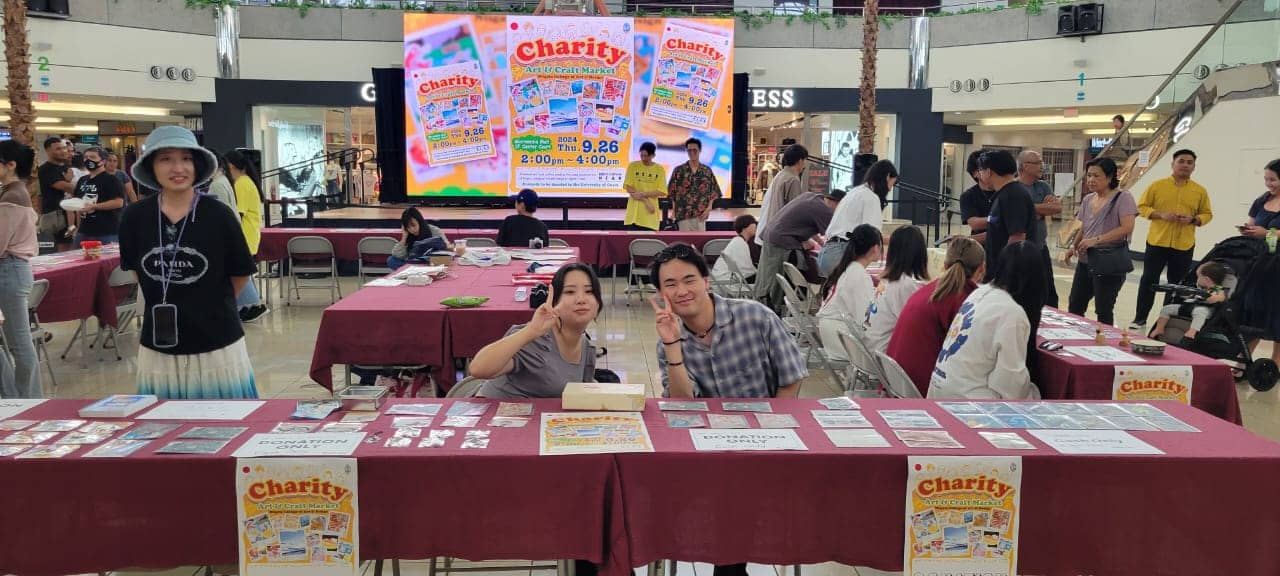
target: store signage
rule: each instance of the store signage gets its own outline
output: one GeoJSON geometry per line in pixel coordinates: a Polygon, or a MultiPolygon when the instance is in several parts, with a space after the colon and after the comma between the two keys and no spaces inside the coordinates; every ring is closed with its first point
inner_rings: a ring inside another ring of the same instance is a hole
{"type": "Polygon", "coordinates": [[[751,107],[758,109],[788,109],[793,108],[795,104],[794,91],[790,89],[751,89],[751,107]]]}
{"type": "Polygon", "coordinates": [[[376,102],[376,89],[374,83],[363,83],[360,88],[360,95],[361,99],[367,102],[376,102]]]}

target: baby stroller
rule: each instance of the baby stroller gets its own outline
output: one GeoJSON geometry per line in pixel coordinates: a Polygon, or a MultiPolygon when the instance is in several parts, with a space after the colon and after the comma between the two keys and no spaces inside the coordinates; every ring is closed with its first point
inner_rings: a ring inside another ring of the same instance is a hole
{"type": "Polygon", "coordinates": [[[1241,325],[1243,304],[1250,290],[1262,288],[1249,276],[1255,264],[1268,254],[1267,244],[1259,239],[1240,236],[1227,239],[1214,246],[1201,262],[1216,261],[1227,267],[1229,272],[1223,284],[1227,291],[1227,300],[1214,305],[1210,317],[1193,339],[1184,338],[1184,333],[1190,326],[1190,307],[1207,296],[1207,292],[1196,286],[1197,275],[1194,267],[1180,284],[1161,284],[1154,287],[1157,292],[1167,292],[1170,296],[1170,303],[1186,304],[1179,313],[1171,318],[1160,340],[1208,357],[1231,361],[1237,381],[1246,381],[1258,391],[1270,390],[1280,379],[1280,370],[1270,358],[1253,359],[1247,343],[1263,334],[1263,329],[1241,325]]]}

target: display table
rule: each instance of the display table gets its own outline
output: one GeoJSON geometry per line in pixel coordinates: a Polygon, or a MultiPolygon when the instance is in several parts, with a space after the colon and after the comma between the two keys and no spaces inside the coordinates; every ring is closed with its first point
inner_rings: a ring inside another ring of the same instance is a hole
{"type": "Polygon", "coordinates": [[[310,372],[312,380],[332,390],[331,367],[336,364],[383,365],[428,365],[436,370],[436,382],[447,389],[455,381],[452,359],[471,357],[485,345],[502,337],[512,325],[528,322],[533,312],[528,303],[514,301],[515,287],[511,280],[512,274],[526,270],[529,261],[514,260],[509,265],[484,268],[458,265],[450,266],[450,276],[425,286],[364,287],[324,310],[317,335],[310,372]],[[481,307],[470,309],[451,309],[438,302],[450,296],[487,296],[491,299],[481,307]]]}
{"type": "MultiPolygon", "coordinates": [[[[383,414],[364,428],[380,440],[357,447],[362,558],[584,559],[600,563],[606,576],[625,576],[631,568],[658,559],[728,563],[747,561],[783,565],[832,561],[887,570],[902,568],[908,455],[1022,456],[1019,573],[1040,575],[1121,574],[1272,576],[1280,562],[1280,515],[1267,513],[1256,488],[1280,483],[1280,446],[1203,412],[1170,401],[1152,404],[1202,432],[1131,432],[1165,455],[1063,456],[1022,430],[1034,450],[998,450],[930,400],[859,399],[863,414],[891,446],[883,448],[835,448],[808,412],[822,407],[812,399],[771,401],[773,412],[793,415],[806,452],[697,452],[687,430],[670,428],[652,400],[643,414],[655,453],[538,456],[539,413],[559,410],[560,400],[534,400],[534,415],[524,428],[491,428],[486,425],[496,410],[490,405],[478,428],[492,432],[488,448],[461,450],[462,430],[442,448],[386,448],[393,417],[383,414]],[[964,448],[913,450],[898,440],[877,411],[887,409],[924,409],[964,448]]],[[[251,428],[213,456],[168,456],[153,453],[193,425],[187,423],[126,459],[85,459],[85,446],[65,458],[52,460],[0,459],[0,572],[35,576],[200,564],[234,564],[237,559],[234,450],[251,437],[289,419],[296,402],[272,399],[242,422],[201,422],[197,425],[237,425],[251,428]]],[[[89,400],[51,400],[14,417],[28,420],[72,418],[89,400]]],[[[438,428],[452,400],[436,400],[444,405],[432,428],[438,428]]],[[[711,412],[724,413],[719,400],[710,399],[711,412]]]]}
{"type": "Polygon", "coordinates": [[[83,320],[92,316],[97,318],[101,324],[115,326],[117,322],[116,299],[109,285],[110,274],[120,263],[119,248],[117,244],[104,245],[102,257],[95,260],[86,260],[81,250],[77,250],[37,256],[30,260],[34,280],[49,279],[49,291],[36,311],[41,321],[45,323],[83,320]]]}
{"type": "MultiPolygon", "coordinates": [[[[1032,381],[1037,384],[1046,399],[1071,399],[1102,400],[1111,399],[1115,367],[1125,363],[1094,361],[1074,355],[1066,355],[1064,351],[1050,352],[1037,348],[1032,381]]],[[[1193,373],[1191,405],[1237,425],[1242,421],[1235,381],[1228,366],[1219,361],[1169,344],[1162,356],[1139,356],[1144,362],[1130,364],[1158,366],[1191,366],[1193,373]]],[[[1118,347],[1119,331],[1091,320],[1055,311],[1076,321],[1086,323],[1088,328],[1072,328],[1090,336],[1088,340],[1053,340],[1066,346],[1093,346],[1096,327],[1103,326],[1109,346],[1118,347]]],[[[1037,342],[1044,342],[1045,338],[1037,336],[1037,342]]]]}

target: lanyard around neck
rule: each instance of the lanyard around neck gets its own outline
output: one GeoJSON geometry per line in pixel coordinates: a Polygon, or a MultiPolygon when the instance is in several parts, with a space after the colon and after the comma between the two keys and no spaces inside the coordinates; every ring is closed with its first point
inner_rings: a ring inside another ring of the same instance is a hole
{"type": "Polygon", "coordinates": [[[171,279],[173,269],[176,263],[182,240],[188,222],[193,219],[200,196],[197,192],[194,196],[189,211],[183,218],[176,238],[173,245],[172,255],[166,264],[166,254],[164,237],[163,192],[160,192],[157,198],[157,228],[161,275],[162,303],[167,303],[167,294],[171,279]]]}

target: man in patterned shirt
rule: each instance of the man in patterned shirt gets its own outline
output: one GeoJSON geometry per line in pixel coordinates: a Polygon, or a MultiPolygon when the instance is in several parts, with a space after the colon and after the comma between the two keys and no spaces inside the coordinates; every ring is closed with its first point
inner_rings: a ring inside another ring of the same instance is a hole
{"type": "Polygon", "coordinates": [[[659,339],[657,350],[665,396],[680,398],[705,397],[740,398],[767,397],[794,397],[798,390],[798,383],[809,374],[803,355],[777,315],[756,301],[724,298],[710,292],[709,270],[704,258],[689,245],[676,243],[666,248],[655,257],[651,267],[651,281],[661,292],[651,300],[656,316],[656,328],[659,339]]]}
{"type": "Polygon", "coordinates": [[[707,221],[715,199],[719,198],[722,193],[718,182],[711,168],[699,162],[703,144],[696,138],[689,138],[685,144],[689,161],[674,168],[667,190],[674,212],[673,217],[677,222],[680,231],[705,231],[707,221]]]}

